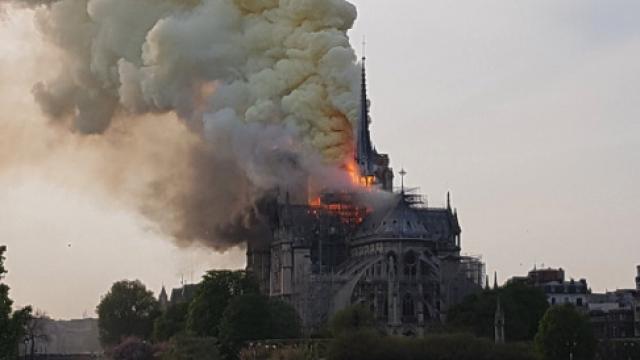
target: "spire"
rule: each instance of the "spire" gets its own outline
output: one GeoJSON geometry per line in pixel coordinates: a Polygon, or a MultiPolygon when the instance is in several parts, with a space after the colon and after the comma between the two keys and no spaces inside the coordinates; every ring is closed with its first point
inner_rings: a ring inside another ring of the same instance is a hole
{"type": "Polygon", "coordinates": [[[362,56],[362,63],[361,93],[359,115],[357,129],[356,160],[360,168],[362,175],[369,175],[373,174],[372,157],[372,147],[369,128],[370,121],[369,112],[369,104],[367,95],[366,72],[366,68],[365,64],[366,60],[366,56],[362,56]]]}
{"type": "Polygon", "coordinates": [[[406,170],[403,167],[399,173],[401,177],[401,193],[404,194],[404,179],[407,174],[406,170]]]}
{"type": "Polygon", "coordinates": [[[451,210],[451,201],[450,192],[447,192],[447,209],[450,210],[451,210]]]}
{"type": "Polygon", "coordinates": [[[498,281],[497,276],[497,272],[498,271],[494,272],[494,284],[493,288],[495,289],[498,289],[498,281]]]}
{"type": "Polygon", "coordinates": [[[169,301],[168,300],[168,296],[164,285],[163,283],[161,291],[159,295],[158,301],[161,309],[161,310],[165,311],[168,306],[169,301]]]}

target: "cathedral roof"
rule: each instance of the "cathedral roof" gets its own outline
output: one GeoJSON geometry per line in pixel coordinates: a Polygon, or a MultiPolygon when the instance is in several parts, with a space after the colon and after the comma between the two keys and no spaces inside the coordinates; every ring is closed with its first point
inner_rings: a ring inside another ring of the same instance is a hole
{"type": "Polygon", "coordinates": [[[450,208],[433,208],[419,207],[412,202],[409,194],[395,194],[393,201],[387,205],[379,208],[367,217],[356,234],[356,239],[368,237],[399,238],[408,238],[434,240],[448,240],[451,236],[461,233],[456,214],[451,212],[450,208]]]}
{"type": "Polygon", "coordinates": [[[412,206],[405,194],[397,194],[392,202],[388,205],[376,211],[367,218],[360,228],[359,236],[374,235],[383,235],[395,237],[425,238],[429,236],[429,231],[419,213],[420,210],[412,206]]]}

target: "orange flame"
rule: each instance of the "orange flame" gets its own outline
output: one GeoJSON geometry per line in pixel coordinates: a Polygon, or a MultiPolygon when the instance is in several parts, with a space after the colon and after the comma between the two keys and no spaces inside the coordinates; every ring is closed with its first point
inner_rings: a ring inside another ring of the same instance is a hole
{"type": "MultiPolygon", "coordinates": [[[[371,212],[371,209],[357,205],[353,201],[352,193],[346,192],[344,193],[334,193],[332,197],[326,198],[323,196],[314,196],[309,198],[308,202],[310,214],[317,215],[323,213],[332,214],[340,218],[344,224],[353,225],[358,225],[362,223],[367,215],[371,212]]],[[[361,176],[359,168],[355,161],[350,161],[344,164],[344,168],[351,183],[357,187],[368,190],[372,189],[376,182],[375,176],[361,176]]]]}
{"type": "Polygon", "coordinates": [[[311,198],[309,201],[309,205],[312,206],[322,206],[321,196],[320,198],[319,196],[317,197],[311,198]]]}
{"type": "Polygon", "coordinates": [[[376,182],[375,176],[365,176],[361,174],[358,165],[353,160],[348,162],[345,166],[346,169],[353,184],[362,187],[367,188],[371,188],[376,182]]]}

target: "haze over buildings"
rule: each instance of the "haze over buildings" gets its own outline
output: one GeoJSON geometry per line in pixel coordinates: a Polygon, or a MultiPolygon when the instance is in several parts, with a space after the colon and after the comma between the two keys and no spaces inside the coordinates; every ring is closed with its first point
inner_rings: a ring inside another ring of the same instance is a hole
{"type": "MultiPolygon", "coordinates": [[[[483,254],[490,273],[496,268],[502,278],[526,272],[534,263],[571,268],[571,273],[586,277],[593,289],[628,287],[629,269],[638,263],[639,235],[634,219],[640,211],[639,169],[640,132],[637,84],[640,76],[640,26],[633,18],[640,6],[630,1],[595,2],[591,1],[458,2],[454,5],[444,1],[419,2],[406,0],[390,2],[354,1],[360,14],[350,39],[357,50],[366,32],[373,135],[376,145],[393,155],[393,168],[408,168],[407,182],[432,196],[430,203],[444,205],[445,193],[451,190],[464,229],[465,251],[483,254]]],[[[79,317],[85,309],[90,313],[111,282],[124,278],[139,278],[157,291],[167,278],[188,277],[210,267],[241,267],[245,264],[242,249],[220,256],[203,249],[178,250],[145,219],[100,191],[83,192],[57,181],[61,178],[84,185],[86,180],[73,177],[78,164],[49,162],[25,167],[18,161],[0,171],[0,242],[8,243],[9,280],[14,298],[21,304],[33,303],[56,317],[79,317]]],[[[0,137],[17,128],[26,136],[43,120],[31,97],[31,86],[54,66],[31,24],[32,12],[8,10],[0,26],[0,108],[0,137]]],[[[13,151],[4,141],[0,145],[3,155],[13,151]]],[[[44,148],[53,139],[37,143],[44,148]]]]}

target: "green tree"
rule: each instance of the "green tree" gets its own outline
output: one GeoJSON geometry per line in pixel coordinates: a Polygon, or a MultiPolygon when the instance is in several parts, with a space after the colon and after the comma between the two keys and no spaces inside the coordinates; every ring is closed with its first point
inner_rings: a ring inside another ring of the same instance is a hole
{"type": "Polygon", "coordinates": [[[32,359],[36,353],[36,349],[39,344],[46,344],[50,340],[45,327],[47,322],[51,321],[51,320],[44,311],[37,309],[29,318],[29,320],[25,326],[24,341],[28,343],[28,347],[25,351],[25,354],[29,354],[32,359]]]}
{"type": "Polygon", "coordinates": [[[111,351],[111,358],[114,360],[154,360],[154,349],[152,345],[144,341],[131,336],[130,338],[125,339],[111,351]]]}
{"type": "Polygon", "coordinates": [[[345,333],[332,340],[328,350],[327,359],[332,360],[412,360],[416,359],[447,360],[537,360],[536,355],[532,348],[523,343],[516,343],[501,345],[497,345],[490,339],[476,337],[470,334],[451,334],[429,335],[422,337],[410,338],[394,336],[382,336],[371,330],[361,330],[345,333]]]}
{"type": "Polygon", "coordinates": [[[173,338],[169,344],[169,348],[161,357],[162,360],[216,360],[220,359],[217,341],[213,338],[197,338],[178,335],[173,338]]]}
{"type": "Polygon", "coordinates": [[[272,338],[271,327],[271,320],[269,302],[266,297],[258,294],[249,294],[235,297],[226,308],[221,319],[219,329],[221,347],[221,351],[227,359],[236,359],[243,343],[247,341],[254,340],[268,339],[272,338]]]}
{"type": "Polygon", "coordinates": [[[196,335],[202,337],[218,337],[218,331],[223,313],[230,302],[234,297],[245,294],[257,294],[259,291],[257,283],[253,278],[243,271],[209,271],[203,278],[196,294],[189,307],[187,322],[187,330],[196,335]]]}
{"type": "Polygon", "coordinates": [[[145,286],[139,281],[125,281],[114,282],[109,292],[102,299],[97,307],[98,321],[101,343],[106,346],[112,346],[117,344],[123,339],[127,337],[137,337],[145,340],[149,340],[152,334],[154,321],[160,315],[159,305],[152,292],[147,290],[145,286]]]}
{"type": "Polygon", "coordinates": [[[348,333],[357,332],[361,330],[370,330],[375,329],[375,325],[376,323],[375,318],[371,311],[361,305],[353,305],[335,313],[330,322],[330,328],[333,335],[338,336],[348,333]]]}
{"type": "Polygon", "coordinates": [[[572,358],[576,360],[590,360],[594,358],[597,342],[591,328],[588,318],[580,313],[570,304],[550,307],[540,322],[539,330],[535,338],[535,342],[536,348],[545,360],[562,360],[570,358],[570,354],[573,354],[572,358]]]}
{"type": "Polygon", "coordinates": [[[391,346],[387,346],[388,339],[382,337],[375,331],[371,329],[361,328],[354,330],[352,327],[349,331],[343,332],[332,340],[328,348],[327,358],[330,360],[372,360],[385,359],[401,360],[404,359],[396,354],[389,354],[396,348],[391,346]]]}
{"type": "Polygon", "coordinates": [[[165,312],[155,320],[154,325],[153,338],[157,341],[166,341],[178,334],[183,334],[186,330],[186,324],[189,307],[189,303],[177,303],[169,306],[165,312]]]}
{"type": "Polygon", "coordinates": [[[11,359],[17,358],[18,346],[25,334],[25,327],[29,321],[31,316],[31,307],[26,307],[13,313],[12,307],[13,302],[9,297],[9,287],[2,281],[6,272],[4,265],[6,246],[0,246],[0,360],[11,359]]]}
{"type": "Polygon", "coordinates": [[[494,317],[499,295],[505,314],[505,332],[508,341],[531,341],[535,337],[540,320],[549,306],[545,294],[539,289],[522,284],[514,283],[496,290],[488,290],[470,296],[464,299],[462,303],[451,308],[448,313],[448,326],[457,330],[470,331],[481,337],[493,337],[494,327],[494,317]]]}
{"type": "Polygon", "coordinates": [[[232,359],[236,358],[245,342],[253,340],[276,339],[287,339],[298,338],[301,333],[301,320],[295,309],[290,305],[282,301],[269,299],[263,295],[255,294],[248,294],[236,297],[232,300],[224,311],[219,330],[222,353],[228,358],[232,359]]]}
{"type": "Polygon", "coordinates": [[[270,300],[269,303],[270,329],[270,337],[273,339],[291,339],[300,337],[301,333],[301,320],[296,310],[289,304],[279,300],[270,300]]]}

